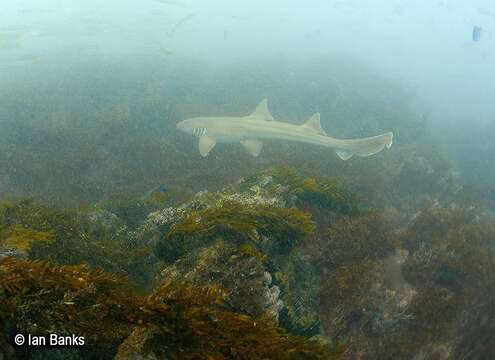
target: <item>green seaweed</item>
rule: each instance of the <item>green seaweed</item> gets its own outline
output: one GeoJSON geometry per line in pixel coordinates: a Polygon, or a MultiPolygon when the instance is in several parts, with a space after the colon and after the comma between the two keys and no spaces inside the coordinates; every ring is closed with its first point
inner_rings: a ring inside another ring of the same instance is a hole
{"type": "Polygon", "coordinates": [[[336,179],[322,177],[317,179],[309,177],[305,178],[300,176],[294,168],[288,167],[276,167],[265,170],[254,176],[247,179],[243,185],[243,188],[248,188],[263,181],[263,179],[272,178],[273,182],[266,187],[268,191],[274,193],[280,189],[276,188],[281,185],[287,188],[285,198],[290,203],[293,197],[296,199],[294,205],[301,206],[312,206],[336,212],[340,214],[349,215],[357,215],[360,211],[360,203],[356,195],[340,182],[336,179]]]}
{"type": "Polygon", "coordinates": [[[44,244],[48,243],[53,242],[53,231],[38,231],[27,229],[23,227],[18,225],[14,225],[4,229],[0,230],[0,248],[13,249],[23,252],[29,252],[34,244],[44,244]]]}
{"type": "Polygon", "coordinates": [[[147,284],[152,271],[153,261],[150,257],[151,249],[148,245],[143,245],[131,250],[127,249],[124,245],[122,237],[112,234],[101,226],[96,226],[88,220],[88,213],[82,210],[74,209],[61,209],[41,204],[31,200],[23,200],[13,203],[5,203],[1,204],[0,221],[0,228],[4,229],[0,234],[1,238],[0,243],[15,245],[23,250],[28,250],[29,259],[48,260],[60,264],[76,264],[85,263],[91,266],[127,275],[136,280],[136,284],[147,284]]]}
{"type": "Polygon", "coordinates": [[[277,252],[289,252],[292,247],[314,231],[315,227],[310,215],[295,208],[282,208],[264,205],[249,205],[226,201],[217,206],[211,207],[204,210],[191,212],[185,220],[168,231],[157,245],[156,250],[157,255],[166,260],[174,260],[193,247],[206,245],[211,240],[220,237],[238,244],[249,242],[270,253],[277,252]]]}

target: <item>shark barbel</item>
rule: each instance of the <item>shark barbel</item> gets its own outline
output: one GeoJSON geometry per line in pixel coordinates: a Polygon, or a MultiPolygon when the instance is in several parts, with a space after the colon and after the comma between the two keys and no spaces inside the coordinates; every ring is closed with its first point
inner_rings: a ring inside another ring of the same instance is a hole
{"type": "Polygon", "coordinates": [[[274,139],[301,142],[334,148],[338,156],[343,160],[348,160],[354,155],[364,157],[379,153],[384,147],[391,148],[393,141],[393,133],[389,132],[376,136],[364,138],[350,139],[338,139],[327,136],[320,123],[320,114],[316,112],[305,124],[297,125],[276,121],[270,113],[267,106],[267,102],[265,98],[250,115],[241,117],[199,117],[183,120],[176,125],[178,129],[199,138],[199,151],[203,157],[207,156],[216,143],[231,143],[240,142],[252,156],[256,156],[260,154],[263,145],[262,140],[267,139],[274,139]]]}

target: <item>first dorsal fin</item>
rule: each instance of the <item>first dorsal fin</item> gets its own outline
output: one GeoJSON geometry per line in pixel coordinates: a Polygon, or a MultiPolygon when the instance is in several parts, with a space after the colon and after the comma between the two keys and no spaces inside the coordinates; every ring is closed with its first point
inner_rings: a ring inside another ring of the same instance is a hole
{"type": "Polygon", "coordinates": [[[307,121],[307,122],[302,125],[308,128],[309,128],[322,135],[326,135],[325,131],[322,129],[320,121],[320,113],[316,113],[310,117],[307,121]]]}
{"type": "Polygon", "coordinates": [[[270,112],[269,112],[267,103],[267,99],[265,97],[259,104],[250,116],[259,118],[263,120],[269,121],[273,121],[274,119],[270,112]]]}

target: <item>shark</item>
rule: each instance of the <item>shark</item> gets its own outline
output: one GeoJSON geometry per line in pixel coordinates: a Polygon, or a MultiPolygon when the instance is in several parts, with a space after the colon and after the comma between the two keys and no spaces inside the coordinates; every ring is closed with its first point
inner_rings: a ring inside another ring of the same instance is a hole
{"type": "Polygon", "coordinates": [[[305,123],[298,125],[275,120],[268,108],[267,99],[263,99],[250,115],[237,117],[197,117],[183,120],[177,123],[177,128],[181,131],[199,138],[199,151],[202,157],[206,157],[217,143],[240,143],[252,156],[256,157],[261,153],[264,140],[282,140],[299,142],[333,148],[340,159],[348,160],[353,156],[367,157],[375,154],[386,148],[391,148],[393,141],[393,133],[389,132],[370,137],[350,139],[339,139],[328,136],[321,126],[319,112],[312,115],[305,123]]]}

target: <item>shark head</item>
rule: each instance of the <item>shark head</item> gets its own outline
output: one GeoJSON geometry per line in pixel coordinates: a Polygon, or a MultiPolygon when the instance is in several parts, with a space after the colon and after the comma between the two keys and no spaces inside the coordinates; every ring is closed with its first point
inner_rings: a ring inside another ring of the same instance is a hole
{"type": "Polygon", "coordinates": [[[211,118],[206,118],[198,117],[181,121],[177,124],[177,128],[182,131],[188,134],[195,136],[199,139],[199,147],[200,153],[204,158],[209,152],[215,145],[216,141],[211,138],[207,130],[206,124],[212,122],[211,118]]]}
{"type": "Polygon", "coordinates": [[[193,118],[184,120],[177,123],[177,128],[182,131],[188,134],[195,135],[193,136],[199,137],[206,134],[205,119],[200,117],[196,118],[193,118]]]}

